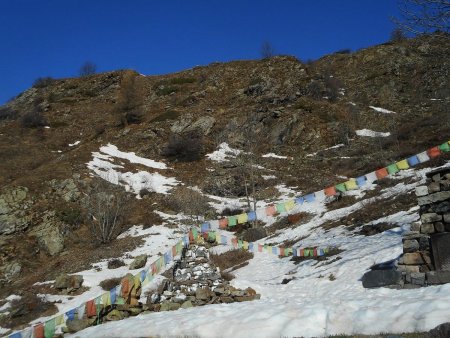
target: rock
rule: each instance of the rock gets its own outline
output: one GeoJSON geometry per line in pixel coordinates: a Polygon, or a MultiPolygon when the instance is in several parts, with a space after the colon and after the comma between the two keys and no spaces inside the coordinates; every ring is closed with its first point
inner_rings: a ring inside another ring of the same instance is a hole
{"type": "Polygon", "coordinates": [[[431,195],[431,193],[439,192],[440,190],[440,186],[439,182],[433,182],[428,185],[428,191],[431,195]]]}
{"type": "Polygon", "coordinates": [[[137,256],[130,265],[129,267],[131,270],[143,268],[145,265],[147,261],[147,255],[143,254],[144,255],[137,256]]]}
{"type": "Polygon", "coordinates": [[[429,236],[425,236],[427,237],[421,237],[419,240],[419,242],[420,250],[423,251],[429,250],[430,246],[430,241],[429,236]]]}
{"type": "Polygon", "coordinates": [[[418,198],[418,202],[419,206],[420,206],[450,199],[450,191],[442,191],[426,196],[420,197],[418,198]]]}
{"type": "Polygon", "coordinates": [[[19,275],[22,269],[22,267],[19,262],[14,261],[13,262],[7,263],[3,268],[3,273],[6,280],[8,280],[8,281],[13,279],[19,275]]]}
{"type": "Polygon", "coordinates": [[[421,223],[419,222],[413,222],[411,225],[411,231],[415,232],[419,232],[420,231],[420,227],[421,223]]]}
{"type": "Polygon", "coordinates": [[[411,265],[407,265],[399,264],[397,268],[399,272],[416,273],[420,272],[420,270],[419,266],[411,265]]]}
{"type": "Polygon", "coordinates": [[[217,295],[221,295],[225,293],[225,289],[223,288],[215,288],[214,291],[217,295]]]}
{"type": "Polygon", "coordinates": [[[63,251],[64,247],[64,237],[61,233],[60,229],[63,227],[63,223],[57,218],[54,211],[47,211],[43,214],[41,223],[30,231],[30,234],[36,236],[39,244],[42,247],[47,251],[49,255],[53,256],[58,254],[63,251]]]}
{"type": "Polygon", "coordinates": [[[435,338],[446,338],[450,337],[450,322],[448,322],[439,325],[433,329],[429,331],[429,336],[435,338]]]}
{"type": "Polygon", "coordinates": [[[198,288],[195,295],[197,299],[202,300],[208,300],[214,295],[209,288],[210,287],[206,287],[204,288],[198,288]]]}
{"type": "Polygon", "coordinates": [[[419,197],[428,195],[428,187],[426,186],[419,186],[415,188],[415,192],[416,196],[418,196],[419,197]]]}
{"type": "Polygon", "coordinates": [[[6,235],[27,229],[31,223],[31,217],[26,211],[31,207],[32,203],[28,198],[28,189],[25,187],[14,187],[16,188],[4,189],[0,195],[0,235],[6,235]]]}
{"type": "Polygon", "coordinates": [[[441,233],[445,231],[445,228],[443,223],[441,222],[435,222],[434,225],[435,231],[441,233]]]}
{"type": "Polygon", "coordinates": [[[168,311],[177,310],[182,306],[178,303],[166,302],[164,302],[161,304],[160,311],[168,311]]]}
{"type": "Polygon", "coordinates": [[[447,213],[443,215],[443,221],[446,223],[450,223],[450,213],[447,213]]]}
{"type": "Polygon", "coordinates": [[[191,125],[184,130],[184,132],[192,132],[190,131],[200,130],[203,135],[208,135],[213,127],[216,119],[210,116],[202,116],[191,125]]]}
{"type": "Polygon", "coordinates": [[[67,328],[69,333],[72,333],[80,331],[90,326],[89,320],[87,319],[80,319],[76,318],[72,320],[68,320],[66,323],[67,328]]]}
{"type": "MultiPolygon", "coordinates": [[[[423,286],[425,285],[425,273],[417,272],[413,272],[409,274],[410,278],[410,281],[408,281],[412,284],[423,286]]],[[[407,276],[407,282],[408,280],[408,273],[407,276]]]]}
{"type": "Polygon", "coordinates": [[[56,194],[60,195],[64,200],[68,202],[72,202],[76,201],[80,198],[81,194],[74,180],[75,179],[67,179],[60,181],[55,179],[50,181],[50,186],[54,189],[56,194]]]}
{"type": "Polygon", "coordinates": [[[439,215],[435,213],[425,213],[421,215],[421,219],[422,223],[431,223],[439,221],[442,221],[442,215],[439,215]]]}
{"type": "Polygon", "coordinates": [[[419,250],[419,242],[416,240],[405,240],[403,244],[403,252],[406,253],[414,252],[418,250],[419,250]]]}
{"type": "Polygon", "coordinates": [[[74,275],[62,274],[58,276],[57,276],[55,280],[54,287],[57,289],[75,289],[75,290],[80,288],[83,282],[83,277],[80,275],[74,275]]]}
{"type": "Polygon", "coordinates": [[[219,298],[222,303],[233,303],[234,301],[234,299],[232,297],[228,296],[222,296],[219,298]]]}
{"type": "Polygon", "coordinates": [[[183,302],[181,306],[181,308],[183,308],[184,309],[193,307],[193,305],[191,301],[190,300],[186,300],[188,301],[183,302]]]}
{"type": "Polygon", "coordinates": [[[398,284],[402,278],[402,274],[398,271],[394,270],[372,270],[367,272],[363,275],[362,280],[363,287],[368,288],[379,287],[398,284]]]}
{"type": "Polygon", "coordinates": [[[257,294],[255,290],[250,287],[249,287],[245,290],[247,294],[247,295],[251,296],[255,296],[257,294]]]}
{"type": "Polygon", "coordinates": [[[426,277],[428,284],[441,284],[450,283],[450,271],[430,271],[426,273],[426,277]]]}
{"type": "Polygon", "coordinates": [[[114,309],[108,313],[105,317],[106,320],[109,321],[115,321],[124,319],[124,317],[120,311],[116,309],[114,309]]]}
{"type": "Polygon", "coordinates": [[[233,298],[238,302],[251,301],[255,299],[254,296],[238,296],[233,298]]]}
{"type": "Polygon", "coordinates": [[[427,234],[431,234],[435,232],[434,225],[431,223],[423,223],[421,226],[421,233],[427,234]]]}
{"type": "Polygon", "coordinates": [[[403,264],[408,265],[418,265],[425,264],[425,262],[422,257],[421,254],[416,252],[417,253],[406,253],[402,256],[403,260],[403,264]]]}

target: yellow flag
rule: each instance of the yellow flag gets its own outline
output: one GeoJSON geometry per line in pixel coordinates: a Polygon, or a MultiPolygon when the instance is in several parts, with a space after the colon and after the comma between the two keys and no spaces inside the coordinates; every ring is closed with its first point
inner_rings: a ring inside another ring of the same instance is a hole
{"type": "Polygon", "coordinates": [[[346,182],[345,181],[345,186],[347,190],[353,190],[358,188],[357,184],[355,179],[351,179],[346,182]]]}
{"type": "Polygon", "coordinates": [[[248,220],[248,214],[246,213],[242,213],[244,214],[239,214],[237,217],[238,224],[242,224],[247,222],[248,220]]]}
{"type": "Polygon", "coordinates": [[[288,211],[292,210],[295,206],[295,201],[293,200],[289,200],[285,202],[285,207],[286,211],[288,211]]]}
{"type": "Polygon", "coordinates": [[[65,323],[64,316],[63,314],[60,315],[55,318],[55,324],[56,326],[63,325],[65,323]]]}
{"type": "Polygon", "coordinates": [[[243,241],[243,248],[246,250],[248,250],[249,243],[247,241],[243,241]]]}
{"type": "Polygon", "coordinates": [[[404,160],[402,160],[396,163],[397,167],[401,170],[404,170],[409,168],[409,165],[406,159],[404,160]]]}
{"type": "Polygon", "coordinates": [[[109,291],[105,293],[102,296],[102,304],[105,306],[111,305],[110,293],[109,291]]]}

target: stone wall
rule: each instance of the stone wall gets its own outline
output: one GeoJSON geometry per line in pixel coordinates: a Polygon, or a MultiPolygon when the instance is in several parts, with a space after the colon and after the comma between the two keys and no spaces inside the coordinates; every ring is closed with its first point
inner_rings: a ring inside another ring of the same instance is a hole
{"type": "Polygon", "coordinates": [[[448,241],[447,247],[450,248],[450,167],[430,172],[427,176],[427,185],[416,187],[416,193],[420,210],[420,221],[411,225],[411,231],[404,235],[403,242],[403,254],[399,259],[397,268],[402,274],[405,285],[409,285],[409,287],[417,287],[436,284],[441,284],[450,282],[450,269],[443,269],[438,259],[436,251],[437,249],[436,245],[437,241],[448,241]],[[433,251],[432,242],[435,246],[433,251]]]}

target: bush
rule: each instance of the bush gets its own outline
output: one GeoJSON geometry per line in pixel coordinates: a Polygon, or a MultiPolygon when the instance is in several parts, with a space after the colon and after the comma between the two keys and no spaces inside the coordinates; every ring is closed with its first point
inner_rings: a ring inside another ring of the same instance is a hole
{"type": "Polygon", "coordinates": [[[22,127],[29,128],[35,128],[42,127],[47,125],[47,121],[38,107],[35,107],[33,110],[26,113],[22,116],[21,123],[22,127]]]}
{"type": "Polygon", "coordinates": [[[81,77],[92,75],[96,73],[96,66],[94,63],[90,62],[87,62],[81,66],[79,73],[81,77]]]}
{"type": "Polygon", "coordinates": [[[175,87],[171,86],[163,86],[165,85],[158,87],[156,90],[156,94],[159,96],[164,96],[169,95],[178,91],[179,90],[175,87]]]}
{"type": "Polygon", "coordinates": [[[13,120],[17,119],[18,116],[18,112],[9,107],[0,107],[0,120],[13,120]]]}
{"type": "Polygon", "coordinates": [[[65,207],[67,208],[62,208],[56,212],[57,217],[63,222],[73,227],[77,227],[83,222],[84,218],[82,211],[80,209],[73,207],[65,207]]]}
{"type": "Polygon", "coordinates": [[[224,208],[220,214],[220,216],[231,216],[235,215],[240,214],[243,212],[243,209],[237,208],[233,208],[227,207],[225,208],[224,208]]]}
{"type": "Polygon", "coordinates": [[[351,54],[351,49],[345,48],[347,49],[342,49],[335,52],[335,54],[351,54]]]}
{"type": "Polygon", "coordinates": [[[125,118],[126,124],[140,124],[142,121],[143,123],[143,115],[141,112],[137,111],[130,111],[125,113],[125,118]]]}
{"type": "Polygon", "coordinates": [[[33,83],[33,87],[36,88],[44,88],[50,85],[55,81],[53,78],[49,77],[38,77],[33,83]]]}
{"type": "Polygon", "coordinates": [[[314,80],[307,85],[307,89],[308,95],[315,99],[320,99],[322,96],[322,86],[320,82],[316,80],[314,80]]]}
{"type": "Polygon", "coordinates": [[[201,134],[197,132],[189,132],[181,135],[175,134],[171,135],[168,142],[162,151],[162,155],[166,157],[171,158],[183,162],[189,162],[199,160],[201,157],[203,149],[203,139],[201,134]]]}
{"type": "Polygon", "coordinates": [[[395,28],[391,33],[390,37],[390,41],[396,43],[394,42],[398,42],[405,41],[407,38],[403,30],[399,28],[395,28]]]}

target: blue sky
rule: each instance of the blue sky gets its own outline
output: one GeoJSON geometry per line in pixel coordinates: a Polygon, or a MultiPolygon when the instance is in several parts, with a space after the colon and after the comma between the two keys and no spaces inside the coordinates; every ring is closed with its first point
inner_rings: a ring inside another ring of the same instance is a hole
{"type": "Polygon", "coordinates": [[[315,59],[334,51],[347,48],[355,50],[387,41],[394,27],[388,16],[397,14],[397,2],[393,0],[315,0],[187,0],[183,1],[165,0],[0,0],[0,105],[29,87],[36,78],[48,76],[60,78],[77,76],[81,65],[87,61],[95,63],[99,72],[121,69],[133,69],[147,75],[169,73],[217,61],[260,58],[260,45],[266,40],[271,43],[277,54],[291,54],[302,60],[315,59]]]}

